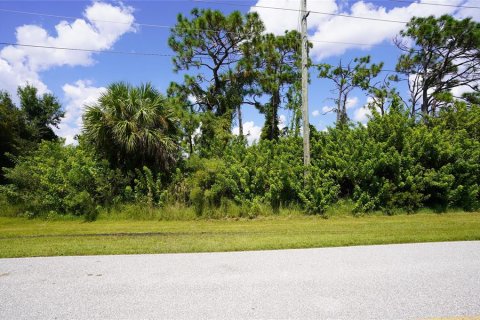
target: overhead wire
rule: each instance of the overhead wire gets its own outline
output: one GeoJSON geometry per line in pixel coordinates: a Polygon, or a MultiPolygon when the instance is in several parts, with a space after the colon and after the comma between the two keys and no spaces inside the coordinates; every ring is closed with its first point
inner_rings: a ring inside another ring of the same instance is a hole
{"type": "MultiPolygon", "coordinates": [[[[457,5],[441,3],[424,2],[420,2],[404,0],[387,0],[390,2],[404,3],[422,5],[430,6],[449,7],[457,8],[476,9],[480,9],[480,6],[462,5],[457,5]]],[[[388,2],[385,0],[370,0],[368,1],[377,2],[388,2]]]]}
{"type": "MultiPolygon", "coordinates": [[[[389,3],[393,2],[411,4],[431,6],[446,7],[460,8],[473,9],[480,9],[480,6],[464,5],[458,5],[441,3],[427,2],[423,2],[403,0],[367,0],[364,2],[379,3],[389,3]]],[[[253,6],[245,4],[240,4],[237,2],[233,2],[209,0],[189,0],[193,2],[217,3],[237,5],[253,7],[266,8],[272,9],[292,11],[297,9],[283,8],[279,7],[259,6],[253,6]]],[[[353,2],[358,2],[361,0],[350,1],[353,2]]],[[[323,0],[326,2],[331,0],[323,0]]],[[[321,0],[314,0],[317,1],[323,1],[321,0]]]]}
{"type": "MultiPolygon", "coordinates": [[[[58,18],[71,19],[82,19],[79,17],[70,16],[64,15],[59,15],[49,14],[37,12],[23,11],[6,9],[0,8],[0,12],[4,12],[18,14],[22,14],[42,16],[58,18]]],[[[372,44],[335,41],[319,40],[309,39],[310,42],[317,43],[326,43],[346,45],[371,46],[375,44],[372,44]]],[[[174,26],[154,24],[140,23],[133,23],[133,25],[138,26],[170,29],[179,28],[174,26]]],[[[113,23],[126,24],[126,22],[113,21],[109,20],[89,19],[90,21],[95,22],[113,23]]],[[[215,32],[219,30],[210,29],[198,28],[193,30],[204,31],[210,31],[215,32]]],[[[224,33],[239,34],[238,32],[230,32],[227,31],[224,33]]],[[[300,10],[293,9],[294,11],[298,11],[300,16],[300,10]]],[[[379,44],[380,47],[384,45],[379,44]]]]}
{"type": "MultiPolygon", "coordinates": [[[[233,6],[239,6],[253,8],[277,10],[300,12],[300,9],[270,6],[260,5],[251,5],[244,3],[240,3],[224,1],[204,0],[189,0],[195,3],[206,3],[233,6]]],[[[316,14],[332,16],[336,16],[353,19],[357,19],[375,21],[406,24],[409,21],[398,20],[359,16],[340,13],[325,12],[312,10],[308,10],[310,14],[316,14]]],[[[51,17],[69,19],[80,19],[79,17],[64,15],[49,14],[43,13],[8,9],[0,8],[0,12],[5,12],[21,14],[33,15],[51,17]]],[[[388,0],[394,2],[415,4],[424,5],[433,5],[462,8],[480,9],[480,7],[472,6],[464,6],[444,4],[438,4],[418,2],[414,2],[403,0],[388,0]]],[[[135,25],[147,27],[171,29],[173,27],[166,25],[155,24],[149,23],[135,23],[135,25]]],[[[101,22],[123,24],[131,24],[131,22],[126,22],[97,19],[88,19],[93,22],[101,22]]],[[[214,31],[216,30],[200,29],[203,31],[214,31]]]]}
{"type": "MultiPolygon", "coordinates": [[[[138,26],[154,28],[169,29],[183,29],[180,27],[165,25],[147,23],[131,22],[114,21],[110,20],[94,19],[87,18],[89,21],[94,22],[110,23],[121,24],[126,24],[134,26],[138,26]]],[[[64,15],[58,15],[35,12],[15,10],[0,8],[0,12],[4,12],[9,13],[30,15],[43,16],[47,17],[60,18],[74,20],[80,19],[84,19],[86,18],[64,15]]],[[[189,28],[190,30],[207,31],[217,32],[218,30],[213,29],[199,28],[189,28]]],[[[225,31],[225,33],[238,34],[237,32],[231,32],[225,31]]]]}
{"type": "MultiPolygon", "coordinates": [[[[122,51],[104,50],[100,50],[77,48],[58,47],[32,44],[18,44],[7,42],[0,42],[3,45],[13,45],[27,47],[33,47],[49,49],[53,49],[90,52],[148,56],[155,56],[172,57],[175,55],[150,52],[122,51]]],[[[291,11],[298,12],[300,20],[301,9],[285,8],[270,6],[263,6],[234,3],[232,2],[205,0],[190,0],[190,1],[202,3],[210,3],[226,5],[245,6],[256,8],[291,11]]],[[[309,11],[309,13],[343,17],[348,18],[367,20],[389,22],[406,24],[406,21],[366,17],[335,13],[331,13],[315,11],[309,11]]],[[[125,24],[132,24],[135,26],[169,29],[177,29],[180,27],[174,26],[134,22],[127,22],[97,19],[89,19],[89,21],[94,22],[125,24]]],[[[68,19],[82,19],[79,17],[27,11],[15,10],[0,8],[0,12],[41,16],[68,19]]],[[[390,45],[349,42],[308,39],[313,43],[326,43],[344,45],[367,46],[381,46],[390,47],[390,45]]],[[[405,0],[387,0],[393,2],[410,3],[457,7],[480,9],[480,7],[470,6],[465,6],[442,4],[412,2],[405,0]]],[[[211,29],[198,28],[194,30],[216,32],[219,30],[211,29]]],[[[226,33],[239,34],[238,32],[223,31],[226,33]]],[[[388,1],[386,0],[369,0],[372,1],[388,1]]]]}
{"type": "Polygon", "coordinates": [[[20,43],[4,42],[0,42],[0,45],[7,45],[25,47],[37,48],[48,49],[53,49],[73,51],[89,52],[98,53],[120,54],[131,55],[154,56],[169,57],[173,57],[176,55],[170,54],[164,54],[152,52],[144,52],[126,51],[106,50],[90,49],[80,48],[60,47],[54,46],[40,45],[20,43]]]}
{"type": "MultiPolygon", "coordinates": [[[[251,5],[239,3],[227,2],[223,1],[201,0],[193,0],[194,2],[205,3],[226,5],[233,6],[240,6],[253,8],[268,9],[276,10],[289,11],[296,12],[300,10],[291,8],[285,8],[272,6],[256,5],[251,5]]],[[[319,11],[307,10],[311,14],[317,14],[331,16],[338,16],[347,18],[356,19],[387,22],[394,23],[400,23],[405,24],[409,21],[404,21],[398,20],[377,18],[358,16],[351,15],[339,13],[323,12],[319,11]]]]}

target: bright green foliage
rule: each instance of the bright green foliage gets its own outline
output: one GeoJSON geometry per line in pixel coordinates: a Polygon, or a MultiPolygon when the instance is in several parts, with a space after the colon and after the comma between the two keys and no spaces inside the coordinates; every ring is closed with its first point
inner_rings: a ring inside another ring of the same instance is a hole
{"type": "Polygon", "coordinates": [[[120,200],[117,196],[122,190],[125,180],[119,172],[110,170],[106,161],[97,161],[87,152],[78,147],[68,146],[63,146],[63,142],[49,142],[45,141],[39,144],[38,149],[25,156],[20,156],[16,161],[16,166],[7,170],[5,175],[10,184],[2,187],[2,193],[6,194],[11,203],[21,205],[29,216],[49,213],[82,215],[89,219],[94,219],[97,212],[97,205],[107,205],[120,200]]]}
{"type": "Polygon", "coordinates": [[[107,91],[101,95],[97,104],[87,107],[84,117],[84,124],[83,133],[88,144],[92,145],[98,154],[107,159],[115,167],[125,170],[132,170],[145,166],[162,170],[169,170],[178,158],[177,135],[177,122],[175,110],[159,92],[149,84],[133,87],[124,83],[114,83],[108,87],[107,91]]]}
{"type": "Polygon", "coordinates": [[[225,201],[231,201],[242,208],[245,215],[249,215],[260,206],[267,205],[276,213],[282,207],[301,207],[310,213],[323,213],[329,204],[336,200],[338,188],[334,185],[334,181],[319,170],[314,170],[305,183],[303,176],[304,169],[302,159],[301,138],[283,138],[278,141],[263,141],[259,144],[247,147],[241,143],[233,143],[226,149],[222,159],[208,159],[192,158],[187,163],[188,168],[187,175],[178,179],[184,179],[176,182],[177,184],[184,183],[190,191],[186,198],[188,203],[193,204],[199,216],[210,209],[221,207],[225,201]]]}
{"type": "Polygon", "coordinates": [[[304,188],[298,188],[298,197],[300,198],[302,206],[307,213],[312,214],[321,214],[325,213],[326,209],[338,200],[340,187],[336,181],[330,176],[331,174],[316,167],[310,167],[305,179],[304,188]]]}
{"type": "Polygon", "coordinates": [[[376,113],[366,127],[340,128],[332,129],[327,133],[320,133],[313,145],[313,165],[329,172],[339,185],[341,196],[353,198],[356,202],[356,211],[384,210],[388,212],[395,208],[402,208],[412,211],[425,206],[441,210],[451,207],[458,207],[468,210],[480,208],[480,141],[478,137],[478,128],[480,121],[478,106],[467,107],[463,104],[456,104],[450,108],[440,113],[438,117],[429,124],[415,122],[409,117],[408,112],[400,109],[393,109],[382,117],[376,113]]]}
{"type": "Polygon", "coordinates": [[[135,200],[140,203],[147,203],[150,207],[163,205],[166,199],[166,191],[162,187],[162,183],[160,174],[155,175],[148,167],[143,167],[143,170],[135,169],[136,177],[134,181],[135,186],[134,187],[135,200]]]}
{"type": "Polygon", "coordinates": [[[320,133],[311,125],[311,166],[304,168],[299,119],[300,37],[294,30],[281,36],[263,33],[263,25],[256,14],[243,15],[237,11],[227,15],[218,11],[194,9],[190,19],[180,15],[168,43],[176,54],[174,60],[175,70],[199,73],[187,75],[183,84],[172,83],[165,98],[149,84],[136,87],[123,83],[113,83],[94,105],[88,106],[84,118],[83,134],[79,138],[79,147],[63,146],[61,142],[39,142],[44,139],[56,140],[51,127],[56,126],[63,115],[55,98],[49,95],[38,97],[36,89],[28,86],[19,90],[21,106],[16,108],[7,94],[0,93],[0,165],[13,165],[6,153],[14,154],[15,167],[4,171],[9,184],[1,188],[0,200],[5,198],[31,215],[55,213],[81,215],[90,220],[95,218],[98,206],[124,208],[130,217],[176,217],[175,211],[186,209],[190,218],[246,217],[299,210],[309,214],[328,214],[330,205],[346,203],[356,213],[380,210],[390,215],[401,209],[413,212],[426,207],[440,212],[450,208],[480,209],[480,99],[478,89],[478,24],[468,19],[457,21],[450,17],[413,19],[401,35],[413,39],[414,47],[401,56],[397,68],[400,72],[413,77],[411,105],[406,106],[396,88],[391,88],[392,77],[377,81],[382,64],[370,64],[370,57],[355,59],[350,65],[335,67],[324,64],[318,66],[320,76],[334,80],[338,95],[336,99],[337,126],[320,133]],[[253,105],[266,117],[259,144],[248,146],[242,133],[237,139],[231,132],[234,116],[241,122],[241,106],[253,105]],[[353,124],[347,120],[346,106],[349,93],[355,89],[366,91],[374,100],[369,105],[372,114],[367,125],[353,124]],[[278,126],[280,108],[293,110],[292,124],[282,134],[278,126]],[[468,85],[474,90],[457,100],[451,94],[451,89],[461,85],[468,85]],[[419,102],[425,121],[419,121],[415,114],[419,102]]]}
{"type": "Polygon", "coordinates": [[[477,90],[480,77],[480,23],[474,21],[470,18],[457,20],[451,16],[445,15],[439,18],[431,16],[424,18],[415,17],[407,24],[407,28],[400,33],[401,36],[413,41],[413,47],[397,39],[397,45],[404,53],[399,58],[396,69],[407,76],[409,80],[411,114],[415,115],[419,106],[423,115],[436,114],[442,106],[451,101],[452,96],[451,89],[461,86],[467,86],[477,90]]]}

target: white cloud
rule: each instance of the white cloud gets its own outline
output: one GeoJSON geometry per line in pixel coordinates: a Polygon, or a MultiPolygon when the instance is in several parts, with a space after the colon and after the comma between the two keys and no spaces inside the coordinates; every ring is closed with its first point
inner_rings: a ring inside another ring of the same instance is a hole
{"type": "Polygon", "coordinates": [[[451,91],[454,97],[460,97],[465,93],[469,93],[475,91],[469,86],[465,85],[463,86],[459,86],[452,89],[451,91]]]}
{"type": "Polygon", "coordinates": [[[107,89],[103,87],[94,87],[90,81],[84,80],[79,80],[72,84],[66,84],[62,87],[65,99],[65,117],[62,121],[56,133],[60,136],[66,138],[66,144],[74,143],[74,137],[80,132],[82,125],[82,116],[86,105],[90,105],[95,103],[103,92],[107,89]]]}
{"type": "MultiPolygon", "coordinates": [[[[260,139],[261,131],[262,128],[260,126],[256,126],[253,121],[248,121],[243,124],[243,132],[247,139],[248,144],[251,145],[260,139]]],[[[236,135],[239,135],[239,127],[237,126],[233,128],[232,133],[236,135]]]]}
{"type": "Polygon", "coordinates": [[[319,116],[320,115],[320,111],[319,110],[315,110],[312,112],[312,116],[315,117],[319,116]]]}
{"type": "Polygon", "coordinates": [[[353,118],[354,121],[364,123],[364,124],[368,121],[368,117],[371,116],[371,112],[369,108],[366,106],[364,106],[354,111],[353,118]]]}
{"type": "MultiPolygon", "coordinates": [[[[365,50],[385,41],[390,41],[405,25],[401,23],[356,19],[343,16],[332,16],[327,14],[332,13],[363,17],[369,17],[387,20],[408,21],[414,16],[427,16],[432,15],[439,16],[443,14],[454,14],[458,17],[472,16],[477,19],[480,14],[477,9],[455,8],[454,5],[467,4],[473,0],[437,0],[437,4],[447,4],[453,6],[423,5],[415,2],[408,5],[388,9],[383,6],[370,3],[366,1],[358,1],[349,6],[347,2],[331,0],[324,1],[310,1],[306,10],[328,13],[324,15],[313,12],[308,16],[309,33],[313,46],[311,53],[312,58],[319,60],[329,57],[343,54],[347,49],[356,48],[365,50]],[[340,44],[335,42],[358,43],[356,44],[340,44]]],[[[265,23],[266,31],[282,35],[285,29],[297,29],[298,23],[298,11],[275,10],[271,9],[251,8],[251,11],[257,11],[265,23]]],[[[258,0],[256,6],[267,6],[282,7],[292,9],[299,9],[300,0],[258,0]]],[[[422,0],[419,2],[429,2],[422,0]]]]}
{"type": "MultiPolygon", "coordinates": [[[[95,50],[108,50],[125,33],[134,31],[133,25],[134,21],[133,9],[122,5],[116,6],[100,2],[95,2],[88,6],[83,14],[85,18],[76,20],[70,23],[66,21],[59,22],[55,27],[56,35],[50,35],[46,29],[36,25],[24,25],[17,28],[16,33],[17,43],[56,47],[83,48],[95,50]],[[96,20],[120,21],[125,23],[113,23],[101,22],[96,20]]],[[[39,73],[53,67],[64,66],[87,66],[94,63],[92,52],[76,51],[14,46],[8,46],[0,51],[0,87],[13,94],[16,90],[17,86],[29,83],[37,87],[40,94],[48,91],[47,86],[41,81],[39,73]]]]}
{"type": "MultiPolygon", "coordinates": [[[[357,19],[339,16],[335,16],[327,21],[317,29],[311,38],[312,41],[326,41],[339,42],[360,43],[366,45],[357,45],[353,44],[343,45],[336,43],[315,43],[311,53],[313,57],[319,60],[328,57],[342,54],[348,49],[352,48],[369,49],[374,45],[379,44],[385,41],[390,41],[406,25],[399,23],[357,19]]],[[[382,6],[378,6],[364,1],[358,1],[351,6],[349,12],[340,12],[344,14],[363,17],[372,17],[385,20],[408,21],[414,16],[427,16],[432,15],[439,16],[443,14],[452,14],[457,10],[453,7],[423,5],[416,3],[412,3],[407,6],[394,8],[389,10],[382,6]]],[[[462,0],[445,0],[438,3],[453,5],[462,3],[462,0]]]]}
{"type": "MultiPolygon", "coordinates": [[[[265,8],[252,7],[250,11],[258,13],[262,19],[266,27],[266,31],[279,35],[284,34],[285,30],[299,30],[299,12],[295,11],[300,9],[300,0],[258,0],[255,6],[274,7],[290,9],[292,10],[280,10],[265,8]]],[[[313,0],[308,3],[308,10],[332,13],[338,10],[335,0],[327,0],[319,1],[313,0]]],[[[316,28],[329,18],[328,16],[316,14],[310,14],[308,20],[309,28],[316,28]]]]}
{"type": "MultiPolygon", "coordinates": [[[[353,120],[357,122],[361,122],[361,123],[365,124],[367,123],[369,118],[372,114],[372,112],[369,106],[371,104],[375,101],[372,97],[368,97],[365,105],[360,108],[356,109],[353,114],[353,120]]],[[[377,106],[377,112],[380,112],[380,110],[377,106]]]]}
{"type": "MultiPolygon", "coordinates": [[[[470,17],[475,21],[479,21],[480,19],[480,10],[476,9],[468,8],[460,8],[457,14],[455,15],[459,18],[466,18],[470,17]]],[[[467,7],[468,6],[478,7],[478,1],[476,0],[469,0],[462,4],[462,5],[467,7]]]]}
{"type": "Polygon", "coordinates": [[[335,108],[331,106],[325,106],[322,108],[322,112],[324,113],[328,113],[333,112],[335,108]]]}
{"type": "Polygon", "coordinates": [[[346,108],[349,109],[353,108],[357,105],[359,100],[358,97],[354,96],[356,97],[348,98],[346,104],[346,108]]]}
{"type": "Polygon", "coordinates": [[[16,91],[18,86],[21,85],[30,84],[34,86],[38,89],[38,93],[41,94],[48,92],[47,86],[41,81],[39,76],[37,72],[33,71],[27,66],[21,63],[10,63],[1,57],[1,51],[0,53],[0,88],[10,93],[12,97],[16,97],[16,91]]]}
{"type": "Polygon", "coordinates": [[[198,102],[197,98],[193,95],[188,95],[187,100],[188,98],[188,101],[192,104],[196,104],[198,102]]]}

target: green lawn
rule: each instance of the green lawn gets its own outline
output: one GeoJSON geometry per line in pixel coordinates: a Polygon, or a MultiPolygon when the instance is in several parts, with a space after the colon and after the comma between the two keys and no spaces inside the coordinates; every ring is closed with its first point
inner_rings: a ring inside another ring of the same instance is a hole
{"type": "Polygon", "coordinates": [[[20,218],[0,217],[0,257],[17,257],[40,256],[114,254],[200,252],[298,248],[418,242],[470,240],[480,240],[480,212],[469,213],[422,214],[387,216],[367,216],[361,217],[341,216],[324,219],[314,216],[274,217],[245,220],[143,221],[116,221],[102,220],[90,223],[75,221],[48,221],[36,219],[31,220],[20,218]]]}

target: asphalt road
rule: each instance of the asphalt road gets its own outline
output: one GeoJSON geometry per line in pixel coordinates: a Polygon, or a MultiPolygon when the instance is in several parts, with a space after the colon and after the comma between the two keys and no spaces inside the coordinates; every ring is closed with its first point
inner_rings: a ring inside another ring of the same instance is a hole
{"type": "Polygon", "coordinates": [[[413,319],[480,315],[480,242],[458,242],[268,251],[220,253],[64,257],[0,259],[0,319],[163,319],[167,318],[184,319],[292,318],[307,319],[413,319]]]}

